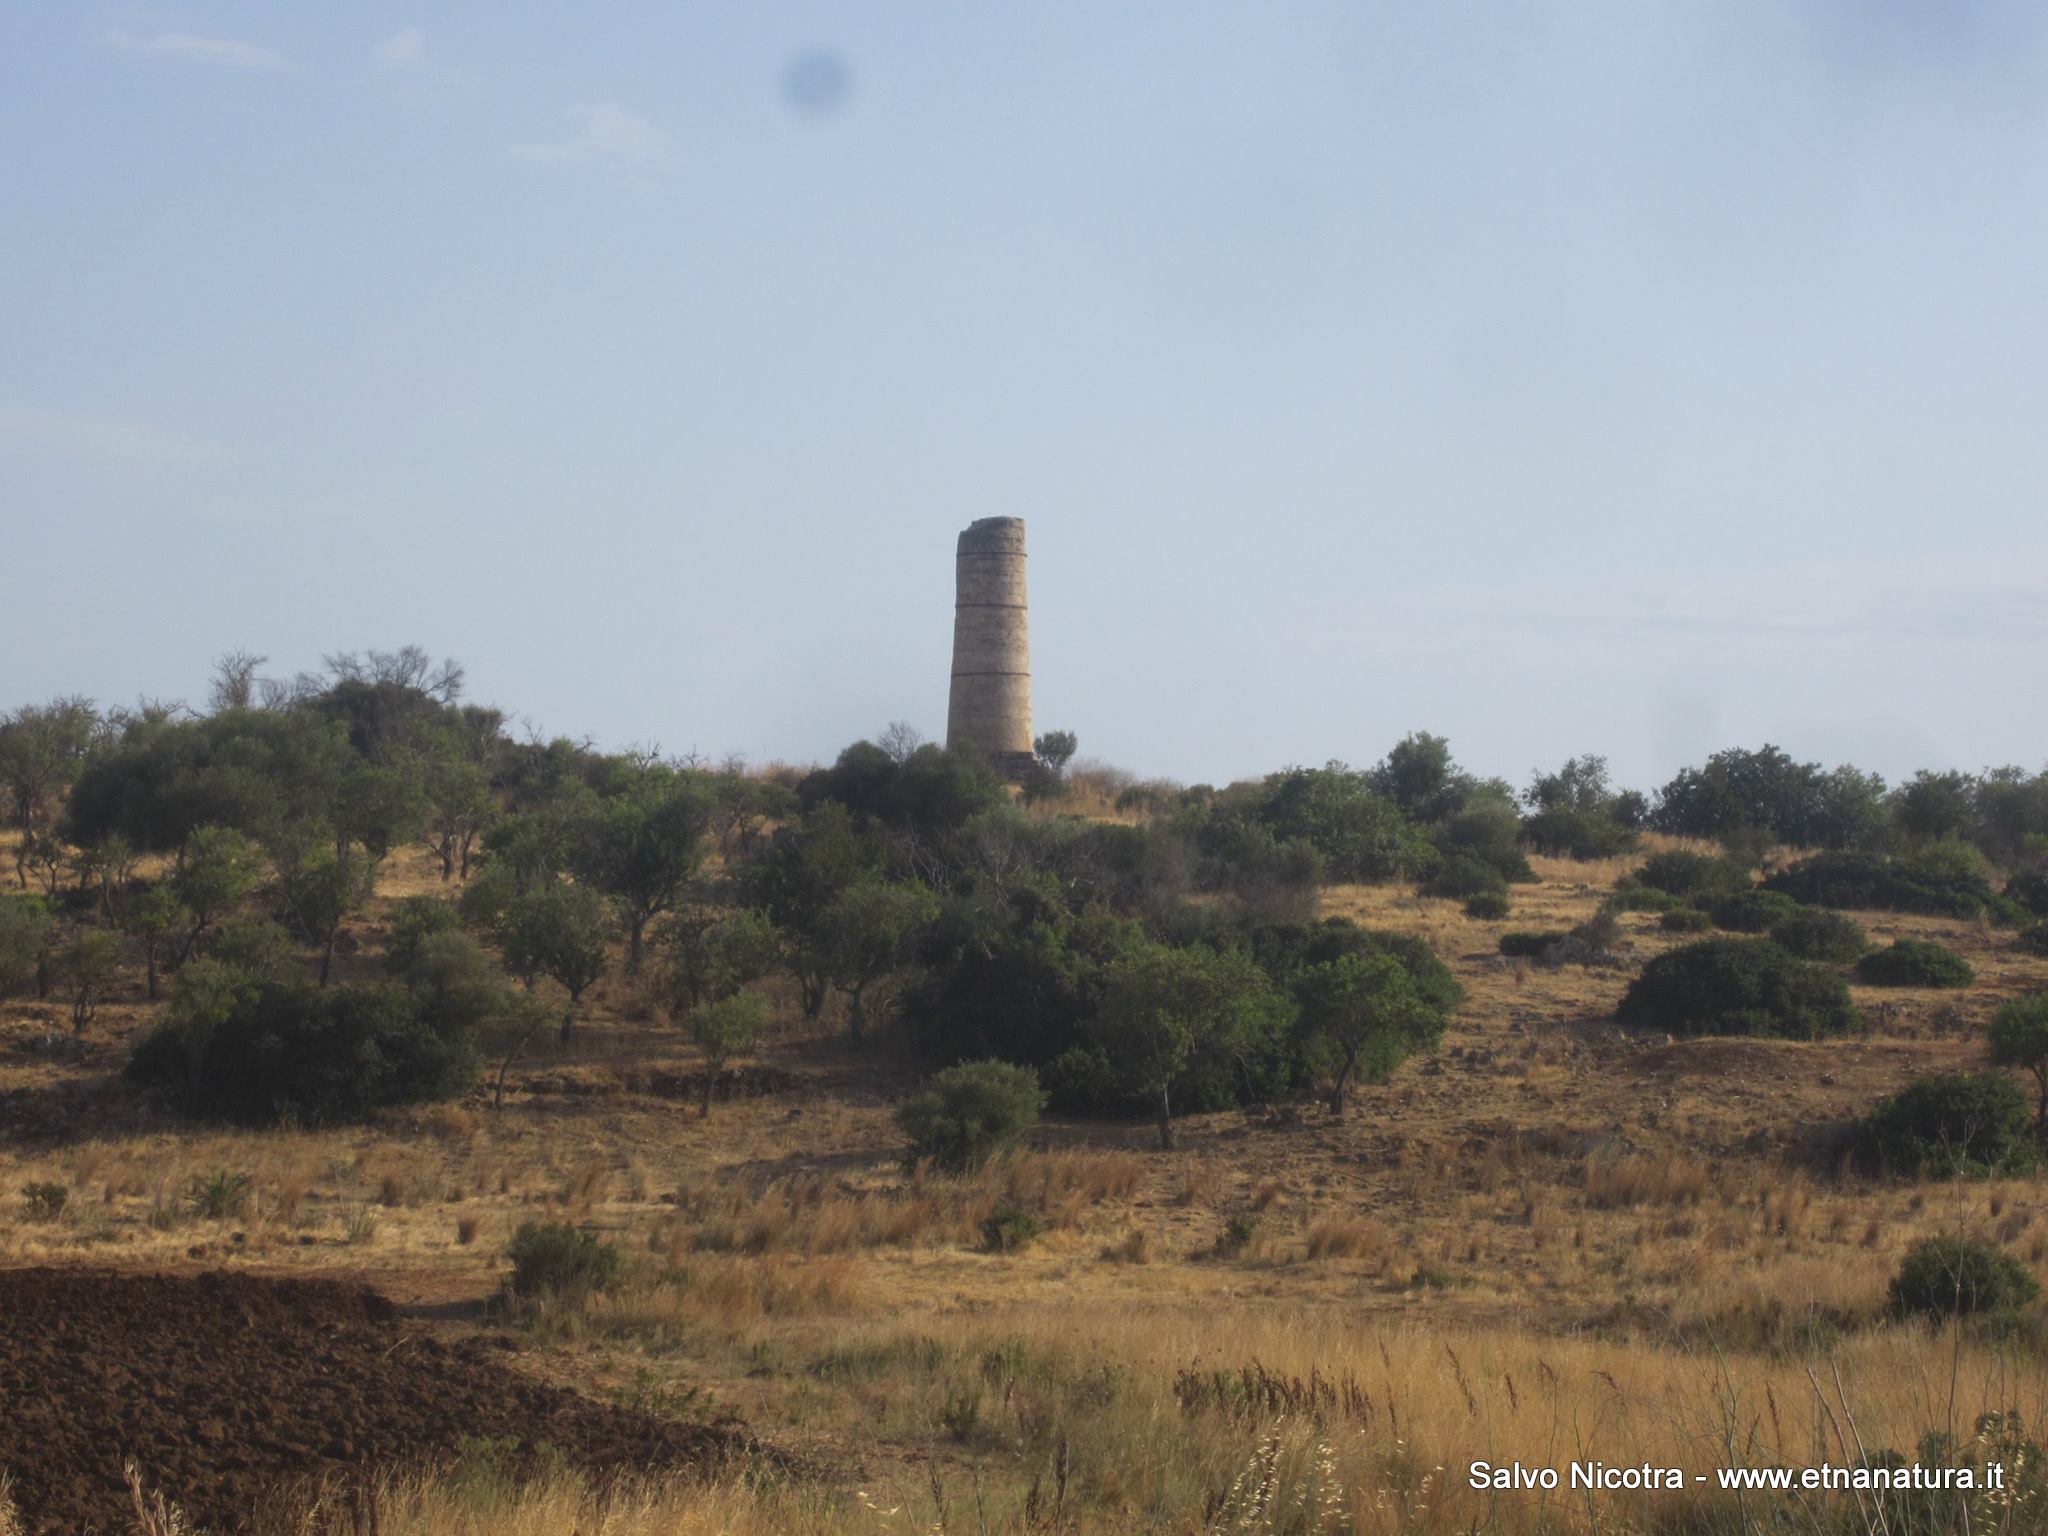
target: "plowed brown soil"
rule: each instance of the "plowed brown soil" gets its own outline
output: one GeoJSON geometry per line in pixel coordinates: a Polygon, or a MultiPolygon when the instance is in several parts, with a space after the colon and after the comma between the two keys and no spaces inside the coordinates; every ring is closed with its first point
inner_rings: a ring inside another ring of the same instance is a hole
{"type": "Polygon", "coordinates": [[[735,1425],[690,1425],[602,1404],[524,1377],[495,1360],[485,1342],[444,1343],[405,1321],[373,1291],[332,1282],[263,1279],[225,1272],[179,1276],[32,1268],[0,1271],[0,1462],[29,1531],[71,1536],[124,1529],[133,1517],[122,1467],[126,1461],[208,1531],[244,1531],[298,1488],[387,1466],[448,1461],[467,1441],[490,1440],[529,1456],[545,1445],[592,1472],[701,1464],[730,1455],[745,1438],[735,1425]]]}

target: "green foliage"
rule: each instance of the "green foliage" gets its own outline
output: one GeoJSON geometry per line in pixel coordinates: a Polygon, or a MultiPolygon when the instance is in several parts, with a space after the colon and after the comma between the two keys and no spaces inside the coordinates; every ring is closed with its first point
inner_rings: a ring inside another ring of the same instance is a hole
{"type": "Polygon", "coordinates": [[[985,1245],[992,1252],[1014,1252],[1028,1246],[1043,1233],[1043,1224],[1035,1214],[1018,1206],[1004,1205],[996,1208],[983,1223],[982,1232],[985,1245]]]}
{"type": "Polygon", "coordinates": [[[601,1242],[568,1223],[557,1222],[527,1222],[517,1228],[507,1253],[513,1267],[509,1282],[511,1291],[517,1297],[576,1296],[606,1289],[616,1283],[623,1269],[623,1258],[616,1247],[601,1242]]]}
{"type": "Polygon", "coordinates": [[[668,956],[667,988],[674,1010],[686,1012],[704,1002],[733,996],[747,984],[770,973],[780,961],[781,935],[765,914],[753,909],[743,908],[723,915],[708,911],[681,914],[662,931],[661,939],[668,956]]]}
{"type": "Polygon", "coordinates": [[[1405,814],[1423,823],[1443,822],[1463,810],[1477,783],[1453,761],[1447,738],[1416,731],[1403,738],[1365,778],[1370,790],[1394,803],[1405,814]]]}
{"type": "Polygon", "coordinates": [[[1856,979],[1865,985],[1906,987],[1957,988],[1969,986],[1975,977],[1974,969],[1956,952],[1932,940],[1901,939],[1884,949],[1865,954],[1855,966],[1856,979]]]}
{"type": "Polygon", "coordinates": [[[344,922],[366,904],[374,881],[374,866],[370,858],[352,846],[336,848],[321,845],[284,860],[278,887],[284,914],[297,932],[320,952],[319,977],[323,985],[329,976],[335,945],[344,922]]]}
{"type": "Polygon", "coordinates": [[[2022,912],[1977,876],[1945,874],[1871,853],[1837,852],[1820,854],[1766,878],[1765,885],[1807,905],[1856,910],[1885,910],[1937,916],[1966,917],[1988,916],[1997,922],[2017,922],[2022,912]]]}
{"type": "Polygon", "coordinates": [[[812,773],[798,787],[798,799],[807,816],[828,803],[843,807],[859,820],[911,829],[925,835],[941,835],[957,830],[975,817],[1007,805],[1007,792],[991,765],[979,752],[950,750],[930,744],[920,745],[899,760],[882,748],[863,740],[845,749],[831,768],[812,773]]]}
{"type": "Polygon", "coordinates": [[[1510,958],[1539,958],[1552,947],[1565,941],[1570,935],[1559,931],[1514,931],[1502,935],[1498,944],[1500,954],[1510,958]]]}
{"type": "Polygon", "coordinates": [[[569,993],[572,1005],[580,1001],[583,991],[603,974],[608,964],[607,946],[615,931],[613,916],[604,898],[592,888],[549,878],[512,897],[499,920],[496,937],[507,968],[521,978],[551,977],[569,993]]]}
{"type": "Polygon", "coordinates": [[[59,1218],[68,1204],[70,1190],[64,1184],[52,1181],[32,1181],[22,1188],[26,1219],[32,1222],[50,1222],[59,1218]]]}
{"type": "Polygon", "coordinates": [[[850,1001],[849,1032],[856,1044],[864,1038],[866,993],[873,984],[900,966],[938,915],[939,903],[931,889],[923,884],[866,879],[847,887],[817,916],[815,931],[820,969],[850,1001]]]}
{"type": "Polygon", "coordinates": [[[1800,910],[1799,904],[1782,893],[1753,887],[1721,897],[1708,908],[1713,926],[1729,931],[1750,934],[1764,933],[1780,922],[1795,916],[1800,910]]]}
{"type": "Polygon", "coordinates": [[[1414,1051],[1434,1049],[1446,1024],[1444,1013],[1426,1002],[1400,961],[1386,953],[1356,952],[1304,968],[1295,979],[1294,993],[1298,1009],[1298,1033],[1308,1058],[1332,1077],[1331,1112],[1343,1114],[1347,1084],[1355,1073],[1374,1083],[1385,1082],[1414,1051]]]}
{"type": "Polygon", "coordinates": [[[454,902],[436,896],[416,895],[401,899],[393,908],[387,923],[384,957],[384,967],[391,975],[403,975],[411,966],[421,943],[436,935],[460,930],[462,922],[460,910],[454,902]]]}
{"type": "Polygon", "coordinates": [[[262,855],[243,834],[227,826],[207,825],[194,830],[185,844],[181,860],[168,881],[171,894],[194,918],[194,938],[247,898],[263,875],[262,855]]]}
{"type": "Polygon", "coordinates": [[[1328,879],[1341,882],[1384,882],[1430,868],[1437,858],[1427,836],[1394,799],[1374,791],[1370,777],[1335,761],[1320,769],[1292,768],[1268,777],[1261,785],[1250,815],[1280,843],[1299,842],[1315,849],[1328,879]]]}
{"type": "Polygon", "coordinates": [[[709,789],[667,767],[656,765],[638,770],[628,789],[590,806],[572,828],[568,864],[577,881],[604,893],[616,904],[627,939],[627,971],[638,974],[648,922],[671,908],[702,865],[713,806],[709,789]]]}
{"type": "Polygon", "coordinates": [[[1733,749],[1714,754],[1703,768],[1685,768],[1662,790],[1654,819],[1657,829],[1685,836],[1727,838],[1735,834],[1759,832],[1773,840],[1795,846],[1839,849],[1859,845],[1877,834],[1885,819],[1883,780],[1846,766],[1826,771],[1817,764],[1797,764],[1774,745],[1755,750],[1733,749]]]}
{"type": "Polygon", "coordinates": [[[1458,853],[1445,858],[1429,878],[1418,886],[1418,893],[1425,896],[1452,899],[1462,899],[1481,894],[1497,893],[1505,896],[1507,880],[1497,868],[1473,855],[1458,853]]]}
{"type": "Polygon", "coordinates": [[[277,923],[261,918],[228,919],[220,925],[209,947],[208,958],[263,980],[282,977],[294,953],[291,936],[277,923]]]}
{"type": "Polygon", "coordinates": [[[120,937],[103,929],[79,929],[54,955],[52,971],[58,985],[71,1004],[74,1032],[82,1032],[90,1023],[117,978],[122,956],[120,937]]]}
{"type": "Polygon", "coordinates": [[[1686,905],[1684,899],[1657,888],[1636,884],[1621,885],[1601,903],[1600,910],[1611,913],[1642,911],[1662,913],[1676,910],[1686,905]]]}
{"type": "Polygon", "coordinates": [[[400,976],[423,1023],[442,1038],[472,1039],[485,1025],[505,1014],[511,1004],[508,978],[476,938],[459,929],[439,931],[426,936],[413,946],[411,958],[400,976]]]}
{"type": "Polygon", "coordinates": [[[1523,822],[1521,836],[1527,846],[1545,855],[1583,860],[1607,859],[1632,851],[1640,840],[1639,832],[1616,821],[1610,815],[1564,806],[1538,810],[1523,822]]]}
{"type": "Polygon", "coordinates": [[[1768,932],[1771,940],[1799,958],[1827,964],[1848,964],[1863,955],[1869,947],[1868,937],[1861,925],[1845,914],[1824,909],[1798,908],[1793,914],[1774,924],[1768,932]]]}
{"type": "Polygon", "coordinates": [[[2021,931],[2015,938],[2015,944],[2024,951],[2037,955],[2048,956],[2048,922],[2035,924],[2021,931]]]}
{"type": "Polygon", "coordinates": [[[1717,901],[1750,888],[1749,869],[1735,860],[1680,850],[1671,850],[1653,855],[1632,877],[1642,886],[1661,891],[1706,909],[1717,901]]]}
{"type": "Polygon", "coordinates": [[[928,1158],[948,1172],[977,1168],[1013,1146],[1036,1121],[1045,1098],[1037,1074],[1028,1067],[992,1060],[961,1063],[934,1074],[924,1091],[899,1106],[895,1120],[908,1138],[911,1159],[928,1158]]]}
{"type": "Polygon", "coordinates": [[[773,1012],[767,999],[758,993],[740,992],[698,1004],[685,1015],[690,1038],[704,1056],[706,1065],[700,1113],[708,1116],[715,1074],[723,1071],[730,1059],[751,1049],[769,1022],[773,1012]]]}
{"type": "Polygon", "coordinates": [[[246,1208],[254,1182],[249,1175],[218,1168],[205,1175],[196,1175],[190,1180],[188,1194],[195,1213],[206,1219],[223,1220],[241,1215],[246,1208]]]}
{"type": "Polygon", "coordinates": [[[2020,1260],[1991,1244],[1945,1235],[1920,1240],[1909,1249],[1889,1286],[1890,1305],[1898,1314],[1943,1317],[2009,1312],[2030,1303],[2039,1295],[2039,1285],[2020,1260]]]}
{"type": "Polygon", "coordinates": [[[0,895],[0,999],[20,991],[34,981],[47,963],[54,930],[54,922],[47,904],[37,896],[0,895]]]}
{"type": "Polygon", "coordinates": [[[1463,909],[1466,916],[1481,920],[1500,920],[1510,916],[1511,904],[1507,891],[1502,889],[1480,891],[1466,898],[1463,909]]]}
{"type": "Polygon", "coordinates": [[[1291,1010],[1263,972],[1241,953],[1138,943],[1111,968],[1106,996],[1090,1027],[1091,1040],[1123,1086],[1153,1102],[1161,1146],[1172,1148],[1172,1088],[1199,1057],[1226,1059],[1257,1054],[1285,1030],[1291,1010]]]}
{"type": "Polygon", "coordinates": [[[2024,1093],[2010,1077],[1996,1071],[1923,1077],[1878,1105],[1857,1125],[1850,1146],[1863,1167],[1909,1176],[2004,1175],[2024,1173],[2038,1164],[2039,1150],[2024,1093]]]}
{"type": "Polygon", "coordinates": [[[1690,908],[1677,908],[1660,913],[1659,928],[1669,932],[1688,933],[1706,931],[1716,925],[1715,920],[1706,913],[1690,908]]]}
{"type": "Polygon", "coordinates": [[[2005,887],[2004,896],[2037,918],[2048,918],[2048,869],[2037,869],[2014,876],[2005,887]]]}
{"type": "Polygon", "coordinates": [[[2004,1002],[1993,1016],[1986,1035],[1992,1064],[2023,1069],[2034,1077],[2038,1094],[2037,1126],[2048,1131],[2048,993],[2038,992],[2004,1002]]]}
{"type": "Polygon", "coordinates": [[[1766,939],[1711,939],[1673,950],[1651,961],[1630,985],[1617,1010],[1617,1018],[1627,1026],[1665,1030],[1678,1035],[1767,1035],[1791,1038],[1821,1038],[1855,1029],[1861,1022],[1842,980],[1832,972],[1791,955],[1766,939]]]}
{"type": "Polygon", "coordinates": [[[386,984],[319,989],[302,983],[260,982],[215,962],[196,962],[183,971],[168,1016],[138,1044],[127,1066],[131,1079],[169,1090],[185,1112],[259,1125],[288,1119],[304,1124],[357,1120],[382,1107],[455,1097],[475,1080],[473,1043],[448,1020],[437,1019],[405,988],[386,984]]]}

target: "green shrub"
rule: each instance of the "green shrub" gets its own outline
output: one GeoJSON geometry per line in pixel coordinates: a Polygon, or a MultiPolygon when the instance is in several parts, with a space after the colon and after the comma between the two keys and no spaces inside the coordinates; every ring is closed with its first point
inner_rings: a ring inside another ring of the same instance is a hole
{"type": "Polygon", "coordinates": [[[1659,928],[1665,931],[1685,933],[1706,931],[1715,925],[1707,913],[1690,908],[1676,908],[1662,913],[1659,919],[1659,928]]]}
{"type": "Polygon", "coordinates": [[[1672,850],[1654,855],[1634,873],[1634,879],[1640,884],[1701,905],[1706,905],[1723,896],[1741,891],[1750,884],[1749,868],[1733,860],[1681,850],[1672,850]]]}
{"type": "Polygon", "coordinates": [[[305,1124],[361,1119],[380,1107],[456,1097],[475,1081],[476,1063],[472,1040],[413,993],[395,984],[319,987],[303,982],[263,982],[217,967],[219,984],[187,1008],[183,984],[167,1018],[139,1043],[126,1066],[131,1079],[170,1091],[184,1111],[258,1125],[291,1119],[305,1124]]]}
{"type": "Polygon", "coordinates": [[[2048,918],[2048,869],[2030,871],[2016,876],[2007,884],[2004,893],[2006,898],[2038,918],[2048,918]]]}
{"type": "Polygon", "coordinates": [[[1561,806],[1535,812],[1524,821],[1520,835],[1526,845],[1548,856],[1592,860],[1612,857],[1634,850],[1640,834],[1602,813],[1561,806]]]}
{"type": "Polygon", "coordinates": [[[67,1186],[53,1181],[35,1181],[24,1186],[22,1193],[26,1208],[26,1219],[33,1222],[52,1222],[60,1216],[68,1203],[69,1193],[67,1186]]]}
{"type": "Polygon", "coordinates": [[[1712,904],[1710,914],[1713,925],[1724,930],[1749,934],[1760,934],[1798,913],[1799,905],[1788,896],[1759,888],[1752,888],[1723,897],[1712,904]]]}
{"type": "Polygon", "coordinates": [[[1962,956],[1932,940],[1902,939],[1884,949],[1865,955],[1855,966],[1856,979],[1865,985],[1906,987],[1957,988],[1969,986],[1974,981],[1974,970],[1962,956]]]}
{"type": "Polygon", "coordinates": [[[2020,1260],[1991,1244],[1939,1235],[1919,1242],[1909,1249],[1890,1285],[1890,1303],[1898,1314],[1943,1317],[2012,1311],[2033,1301],[2039,1293],[2038,1284],[2020,1260]]]}
{"type": "Polygon", "coordinates": [[[1045,1099],[1037,1075],[1031,1068],[994,1060],[962,1063],[934,1074],[924,1092],[900,1105],[895,1121],[909,1138],[912,1158],[930,1158],[937,1166],[954,1172],[978,1167],[1015,1144],[1036,1119],[1045,1099]]]}
{"type": "Polygon", "coordinates": [[[1616,913],[1634,911],[1664,912],[1678,909],[1686,904],[1682,899],[1658,888],[1636,884],[1620,885],[1602,902],[1600,910],[1616,913]]]}
{"type": "Polygon", "coordinates": [[[1465,916],[1483,920],[1501,920],[1510,915],[1510,900],[1505,890],[1480,892],[1469,897],[1464,904],[1465,916]]]}
{"type": "Polygon", "coordinates": [[[528,1223],[519,1226],[507,1252],[514,1269],[509,1284],[517,1296],[575,1295],[604,1290],[618,1280],[623,1260],[617,1248],[600,1242],[573,1226],[562,1222],[528,1223]]]}
{"type": "Polygon", "coordinates": [[[1505,893],[1508,878],[1496,866],[1470,853],[1457,851],[1445,857],[1432,875],[1418,886],[1418,893],[1424,896],[1451,899],[1463,899],[1485,893],[1505,893]]]}
{"type": "Polygon", "coordinates": [[[1772,926],[1769,935],[1772,941],[1802,959],[1829,964],[1846,964],[1860,957],[1869,947],[1868,937],[1861,925],[1843,913],[1823,909],[1798,908],[1795,913],[1772,926]]]}
{"type": "Polygon", "coordinates": [[[1227,1258],[1240,1254],[1256,1240],[1260,1225],[1260,1216],[1247,1212],[1234,1215],[1228,1219],[1213,1246],[1215,1256],[1227,1258]]]}
{"type": "Polygon", "coordinates": [[[982,1224],[982,1234],[985,1245],[991,1252],[1014,1252],[1027,1246],[1042,1234],[1043,1226],[1037,1216],[1027,1210],[1013,1206],[1000,1206],[982,1224]]]}
{"type": "Polygon", "coordinates": [[[2033,925],[2023,930],[2016,938],[2015,943],[2026,952],[2037,955],[2048,956],[2048,921],[2033,925]]]}
{"type": "Polygon", "coordinates": [[[2017,922],[2025,910],[1992,889],[1981,876],[1943,871],[1891,860],[1879,855],[1850,852],[1830,852],[1817,855],[1765,879],[1765,887],[1787,895],[1805,905],[1858,910],[1884,910],[1938,916],[1965,917],[1988,916],[1999,922],[2017,922]]]}
{"type": "Polygon", "coordinates": [[[460,911],[454,902],[436,896],[416,895],[404,898],[395,905],[388,921],[384,962],[385,968],[391,975],[403,975],[411,968],[422,943],[436,935],[457,930],[461,927],[460,911]]]}
{"type": "Polygon", "coordinates": [[[189,1187],[189,1197],[196,1213],[207,1220],[222,1220],[241,1215],[246,1208],[253,1182],[249,1175],[217,1168],[207,1175],[192,1177],[189,1187]]]}
{"type": "Polygon", "coordinates": [[[1767,940],[1717,938],[1685,946],[1653,959],[1630,985],[1617,1010],[1617,1019],[1629,1026],[1662,1029],[1682,1035],[1767,1035],[1791,1038],[1821,1038],[1855,1029],[1861,1022],[1842,980],[1830,971],[1794,957],[1767,940]]]}
{"type": "Polygon", "coordinates": [[[1504,956],[1512,958],[1539,958],[1554,945],[1564,942],[1568,937],[1567,933],[1554,931],[1535,932],[1529,931],[1517,931],[1503,934],[1498,942],[1499,951],[1504,956]]]}
{"type": "Polygon", "coordinates": [[[1949,1177],[1959,1173],[2004,1175],[2026,1172],[2040,1159],[2027,1098],[2017,1083],[2001,1072],[1984,1072],[1923,1077],[1875,1107],[1856,1127],[1851,1148],[1864,1168],[1903,1175],[1949,1177]]]}
{"type": "Polygon", "coordinates": [[[2034,1076],[2038,1094],[2037,1125],[2048,1133],[2048,992],[2038,992],[2007,1001],[1996,1011],[1986,1035],[1992,1064],[2019,1068],[2034,1076]]]}

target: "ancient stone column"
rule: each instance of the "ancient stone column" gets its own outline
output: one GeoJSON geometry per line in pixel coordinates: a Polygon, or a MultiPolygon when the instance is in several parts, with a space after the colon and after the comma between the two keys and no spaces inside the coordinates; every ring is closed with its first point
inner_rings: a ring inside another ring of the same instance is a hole
{"type": "Polygon", "coordinates": [[[959,535],[956,558],[956,613],[947,736],[947,747],[979,750],[989,755],[1003,773],[1016,778],[1032,764],[1032,753],[1025,538],[1023,519],[1002,517],[977,520],[959,535]]]}

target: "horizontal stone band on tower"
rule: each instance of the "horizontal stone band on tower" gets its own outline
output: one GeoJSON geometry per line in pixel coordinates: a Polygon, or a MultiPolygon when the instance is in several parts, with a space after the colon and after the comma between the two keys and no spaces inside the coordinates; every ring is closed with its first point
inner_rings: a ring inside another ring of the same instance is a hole
{"type": "Polygon", "coordinates": [[[956,608],[947,736],[948,747],[980,751],[1013,777],[1029,766],[1032,756],[1024,522],[1015,518],[978,519],[959,535],[956,552],[956,608]]]}

